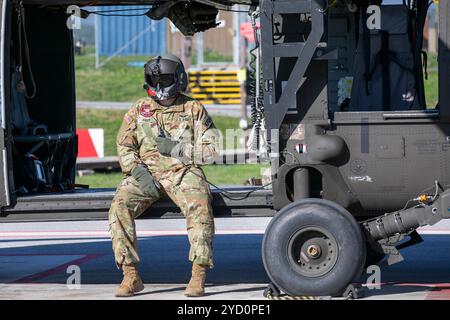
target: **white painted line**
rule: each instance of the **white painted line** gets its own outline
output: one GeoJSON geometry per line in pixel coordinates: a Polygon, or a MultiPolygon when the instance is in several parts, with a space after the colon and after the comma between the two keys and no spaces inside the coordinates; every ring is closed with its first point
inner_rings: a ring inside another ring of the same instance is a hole
{"type": "MultiPolygon", "coordinates": [[[[0,238],[47,238],[70,237],[109,237],[109,232],[105,231],[29,231],[25,232],[17,231],[11,232],[0,232],[0,238]]],[[[156,236],[186,235],[187,235],[187,231],[183,230],[160,230],[156,231],[150,230],[137,230],[137,237],[156,236]]],[[[221,235],[248,234],[263,234],[264,230],[238,230],[220,230],[216,231],[216,234],[221,235]]]]}
{"type": "Polygon", "coordinates": [[[33,239],[33,241],[28,241],[31,239],[12,239],[6,242],[6,241],[0,242],[0,249],[23,248],[40,246],[59,245],[76,244],[106,242],[111,242],[110,238],[103,238],[99,239],[87,238],[73,240],[65,238],[61,238],[53,240],[43,239],[33,239]]]}
{"type": "Polygon", "coordinates": [[[2,190],[5,194],[6,202],[6,206],[9,206],[10,204],[10,196],[8,170],[7,166],[8,164],[8,160],[6,148],[2,150],[3,173],[3,181],[0,182],[1,184],[2,182],[4,190],[2,190]]]}
{"type": "MultiPolygon", "coordinates": [[[[0,238],[47,238],[70,237],[109,237],[109,232],[107,231],[93,230],[95,231],[6,231],[0,232],[0,238]]],[[[156,236],[186,235],[187,235],[187,230],[137,230],[137,237],[156,236]]],[[[228,230],[216,230],[216,234],[221,235],[252,234],[264,234],[264,229],[230,229],[228,230]]],[[[450,230],[446,229],[418,229],[419,234],[428,235],[450,235],[450,230]]]]}
{"type": "Polygon", "coordinates": [[[450,235],[450,230],[418,230],[418,233],[424,235],[450,235]]]}

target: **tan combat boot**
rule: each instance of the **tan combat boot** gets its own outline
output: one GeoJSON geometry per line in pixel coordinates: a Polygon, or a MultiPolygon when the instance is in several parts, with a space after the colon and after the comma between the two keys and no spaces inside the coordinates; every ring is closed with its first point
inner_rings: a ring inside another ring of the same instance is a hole
{"type": "Polygon", "coordinates": [[[115,296],[118,297],[130,297],[134,295],[134,294],[143,290],[144,286],[140,277],[137,270],[135,265],[124,265],[122,266],[124,277],[121,284],[117,290],[115,296]]]}
{"type": "Polygon", "coordinates": [[[185,291],[184,295],[188,297],[200,297],[204,295],[205,288],[206,271],[209,267],[202,265],[200,265],[193,263],[192,270],[192,274],[191,279],[185,291]]]}

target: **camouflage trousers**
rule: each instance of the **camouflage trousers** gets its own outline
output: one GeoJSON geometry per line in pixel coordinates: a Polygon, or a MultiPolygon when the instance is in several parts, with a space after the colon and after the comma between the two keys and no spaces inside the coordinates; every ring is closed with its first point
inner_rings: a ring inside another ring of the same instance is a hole
{"type": "Polygon", "coordinates": [[[119,268],[123,265],[136,264],[140,261],[138,253],[135,219],[145,211],[162,196],[168,195],[171,199],[181,210],[185,217],[190,245],[189,260],[194,263],[213,267],[212,250],[212,241],[214,234],[214,226],[213,213],[211,205],[212,196],[202,170],[193,167],[184,172],[166,175],[161,179],[156,178],[163,188],[160,192],[160,197],[154,198],[146,196],[141,192],[135,179],[131,176],[124,178],[118,187],[109,212],[109,228],[116,264],[119,268]]]}

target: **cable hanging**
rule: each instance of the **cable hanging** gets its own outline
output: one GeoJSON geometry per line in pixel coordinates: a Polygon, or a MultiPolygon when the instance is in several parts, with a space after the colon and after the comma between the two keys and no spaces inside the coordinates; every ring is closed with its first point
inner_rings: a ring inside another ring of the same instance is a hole
{"type": "Polygon", "coordinates": [[[254,11],[250,13],[255,42],[255,46],[249,51],[250,55],[249,70],[249,88],[248,95],[251,101],[251,118],[255,136],[251,148],[254,150],[258,151],[260,147],[260,134],[264,116],[263,91],[263,86],[261,85],[259,53],[260,47],[260,42],[258,33],[258,29],[256,21],[259,15],[259,11],[254,11]]]}
{"type": "Polygon", "coordinates": [[[25,54],[26,63],[28,68],[30,79],[33,89],[32,94],[28,94],[28,91],[26,87],[24,94],[26,98],[31,99],[35,98],[36,94],[36,84],[34,76],[32,71],[30,54],[29,47],[28,38],[26,30],[25,17],[25,9],[22,1],[16,3],[16,11],[18,16],[17,21],[18,27],[19,63],[18,70],[21,75],[23,81],[23,54],[25,54]]]}
{"type": "Polygon", "coordinates": [[[87,15],[93,14],[95,15],[109,17],[131,17],[146,16],[151,9],[152,8],[145,7],[143,8],[137,8],[123,9],[105,10],[101,10],[91,11],[83,9],[81,10],[87,15]],[[124,14],[120,13],[123,12],[138,11],[140,10],[145,10],[145,12],[144,13],[124,14]]]}

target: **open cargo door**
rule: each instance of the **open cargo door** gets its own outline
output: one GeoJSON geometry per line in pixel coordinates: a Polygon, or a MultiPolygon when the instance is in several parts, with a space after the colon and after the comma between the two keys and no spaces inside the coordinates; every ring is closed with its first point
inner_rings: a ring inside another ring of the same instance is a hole
{"type": "Polygon", "coordinates": [[[10,205],[10,197],[8,179],[8,170],[6,140],[6,124],[5,105],[6,101],[5,96],[5,57],[6,17],[8,0],[0,0],[0,72],[0,208],[10,205]]]}

